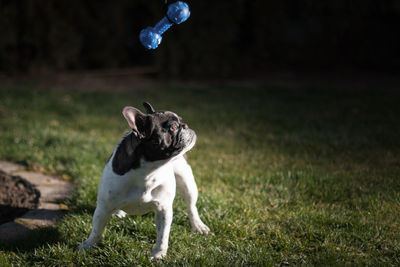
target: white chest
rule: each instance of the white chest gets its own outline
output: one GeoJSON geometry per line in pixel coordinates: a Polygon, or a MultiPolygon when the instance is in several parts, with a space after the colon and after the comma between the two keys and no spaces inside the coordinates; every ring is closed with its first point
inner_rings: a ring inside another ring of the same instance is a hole
{"type": "Polygon", "coordinates": [[[169,203],[174,200],[176,187],[173,165],[169,162],[149,162],[141,161],[141,167],[130,171],[121,176],[114,173],[110,163],[107,164],[103,172],[98,191],[98,205],[104,205],[109,206],[113,209],[120,209],[130,214],[143,214],[155,209],[159,209],[163,207],[163,203],[169,203]]]}

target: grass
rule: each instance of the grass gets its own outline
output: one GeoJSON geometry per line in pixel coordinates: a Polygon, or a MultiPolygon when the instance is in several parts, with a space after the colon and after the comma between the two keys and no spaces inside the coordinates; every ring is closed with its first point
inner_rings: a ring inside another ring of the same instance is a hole
{"type": "Polygon", "coordinates": [[[5,266],[16,265],[34,266],[63,265],[128,265],[132,266],[167,265],[267,266],[272,265],[351,265],[400,266],[400,122],[399,92],[383,88],[360,90],[325,88],[280,88],[266,85],[243,88],[220,85],[198,87],[170,86],[164,89],[144,88],[129,92],[95,92],[44,90],[31,84],[10,87],[0,86],[0,159],[21,162],[33,168],[37,166],[70,178],[77,183],[77,191],[73,198],[66,203],[71,210],[57,227],[38,230],[23,240],[0,244],[0,263],[5,266]],[[102,169],[114,146],[128,129],[119,110],[125,105],[140,107],[143,100],[151,102],[156,108],[177,111],[198,134],[198,144],[189,154],[200,192],[198,206],[202,219],[212,230],[212,234],[203,236],[191,233],[183,202],[180,197],[176,197],[168,256],[159,264],[149,262],[149,255],[156,238],[153,214],[112,219],[108,225],[102,243],[84,255],[75,252],[75,247],[89,234],[91,218],[96,202],[97,185],[102,169]]]}

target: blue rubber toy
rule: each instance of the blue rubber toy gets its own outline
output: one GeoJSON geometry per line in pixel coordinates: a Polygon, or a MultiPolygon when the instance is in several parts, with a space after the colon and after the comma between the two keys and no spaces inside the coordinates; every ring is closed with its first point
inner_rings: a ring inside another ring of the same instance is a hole
{"type": "Polygon", "coordinates": [[[162,19],[153,27],[148,27],[142,30],[139,37],[142,44],[145,48],[149,49],[156,49],[162,41],[162,34],[166,31],[174,24],[179,24],[185,21],[189,18],[190,14],[189,6],[184,2],[178,1],[169,5],[166,16],[162,19]]]}

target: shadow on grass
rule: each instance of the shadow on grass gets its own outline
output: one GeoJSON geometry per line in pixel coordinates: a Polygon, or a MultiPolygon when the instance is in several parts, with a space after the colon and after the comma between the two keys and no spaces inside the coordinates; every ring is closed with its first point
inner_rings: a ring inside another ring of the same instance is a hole
{"type": "Polygon", "coordinates": [[[46,246],[58,243],[62,243],[61,236],[59,232],[56,228],[52,227],[48,227],[46,228],[41,228],[37,230],[34,230],[25,237],[20,239],[5,241],[0,242],[0,250],[5,251],[10,251],[18,253],[23,252],[29,252],[34,250],[42,246],[46,246]]]}
{"type": "Polygon", "coordinates": [[[87,204],[79,204],[81,205],[76,205],[71,212],[74,214],[79,215],[87,214],[92,215],[94,212],[96,208],[96,206],[95,205],[87,204]]]}

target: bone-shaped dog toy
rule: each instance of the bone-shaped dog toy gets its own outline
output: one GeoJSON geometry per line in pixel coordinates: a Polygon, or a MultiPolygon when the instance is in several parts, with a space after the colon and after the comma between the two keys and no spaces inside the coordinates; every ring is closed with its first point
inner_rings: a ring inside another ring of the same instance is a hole
{"type": "Polygon", "coordinates": [[[170,4],[168,8],[166,16],[162,19],[153,27],[148,27],[142,30],[139,37],[142,44],[145,48],[150,49],[156,49],[162,40],[162,34],[166,31],[174,24],[179,24],[185,21],[189,18],[190,14],[189,6],[185,2],[177,1],[177,2],[170,4]]]}

